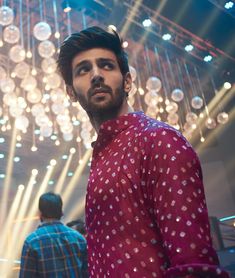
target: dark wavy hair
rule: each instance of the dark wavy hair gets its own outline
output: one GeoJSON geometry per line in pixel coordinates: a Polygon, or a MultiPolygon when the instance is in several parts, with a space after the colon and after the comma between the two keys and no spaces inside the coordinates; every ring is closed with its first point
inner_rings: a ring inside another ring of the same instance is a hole
{"type": "Polygon", "coordinates": [[[62,209],[63,203],[61,198],[60,195],[56,194],[52,192],[48,192],[41,195],[39,201],[39,209],[43,217],[47,218],[51,218],[60,219],[63,214],[62,209]]]}
{"type": "Polygon", "coordinates": [[[108,32],[101,28],[96,26],[94,26],[89,28],[85,29],[80,32],[71,34],[68,38],[66,38],[60,48],[59,56],[57,62],[58,68],[64,80],[67,85],[72,85],[72,61],[75,56],[80,52],[95,48],[102,48],[107,49],[111,51],[116,55],[120,70],[123,76],[128,72],[129,72],[129,68],[127,55],[123,49],[122,45],[122,41],[117,33],[113,30],[108,32]]]}

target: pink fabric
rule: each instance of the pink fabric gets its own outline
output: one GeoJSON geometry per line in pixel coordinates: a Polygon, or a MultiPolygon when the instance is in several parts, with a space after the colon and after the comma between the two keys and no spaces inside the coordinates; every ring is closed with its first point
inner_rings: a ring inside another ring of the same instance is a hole
{"type": "Polygon", "coordinates": [[[152,119],[140,112],[136,112],[105,122],[101,127],[94,148],[86,201],[86,221],[88,232],[87,239],[90,277],[119,277],[131,278],[166,277],[187,277],[191,278],[200,277],[230,277],[218,267],[218,258],[211,244],[208,217],[202,181],[201,167],[197,156],[188,142],[183,138],[181,134],[165,124],[152,119]]]}

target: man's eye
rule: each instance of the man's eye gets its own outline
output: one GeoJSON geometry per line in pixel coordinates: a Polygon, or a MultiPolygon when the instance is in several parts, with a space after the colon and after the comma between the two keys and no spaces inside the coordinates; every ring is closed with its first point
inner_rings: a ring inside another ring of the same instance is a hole
{"type": "Polygon", "coordinates": [[[82,75],[88,72],[89,70],[89,68],[87,67],[82,67],[77,70],[77,75],[82,75]]]}
{"type": "Polygon", "coordinates": [[[106,63],[108,62],[104,63],[103,63],[102,67],[107,70],[112,70],[114,67],[115,66],[111,63],[106,63]]]}

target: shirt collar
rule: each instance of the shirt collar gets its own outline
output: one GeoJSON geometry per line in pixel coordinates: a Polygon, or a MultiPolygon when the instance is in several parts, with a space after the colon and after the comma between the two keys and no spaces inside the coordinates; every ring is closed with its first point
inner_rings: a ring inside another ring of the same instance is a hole
{"type": "Polygon", "coordinates": [[[114,119],[108,120],[103,123],[100,127],[98,134],[97,140],[96,141],[92,143],[92,147],[94,147],[99,144],[103,146],[103,143],[107,142],[113,138],[122,131],[126,129],[132,125],[134,125],[139,122],[139,118],[145,114],[141,111],[137,111],[139,112],[133,112],[126,114],[120,116],[114,119]]]}
{"type": "Polygon", "coordinates": [[[50,225],[60,224],[64,225],[63,224],[60,220],[48,220],[41,222],[41,223],[38,227],[38,228],[50,225]]]}

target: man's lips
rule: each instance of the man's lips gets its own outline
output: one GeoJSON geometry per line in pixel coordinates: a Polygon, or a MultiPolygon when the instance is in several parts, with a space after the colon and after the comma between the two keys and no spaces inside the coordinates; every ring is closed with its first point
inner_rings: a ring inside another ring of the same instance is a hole
{"type": "Polygon", "coordinates": [[[92,92],[91,96],[93,96],[99,94],[105,94],[110,93],[110,90],[106,88],[100,87],[99,88],[95,88],[92,92]]]}

